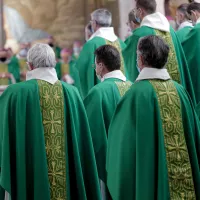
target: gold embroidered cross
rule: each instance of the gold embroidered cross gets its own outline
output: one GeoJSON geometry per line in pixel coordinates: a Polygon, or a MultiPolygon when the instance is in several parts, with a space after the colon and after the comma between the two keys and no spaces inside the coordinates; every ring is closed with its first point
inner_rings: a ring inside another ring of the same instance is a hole
{"type": "Polygon", "coordinates": [[[54,110],[51,110],[50,113],[50,120],[44,120],[43,123],[44,125],[48,124],[51,125],[51,133],[55,133],[55,128],[56,124],[59,125],[61,125],[61,120],[57,120],[56,122],[54,115],[54,110]]]}

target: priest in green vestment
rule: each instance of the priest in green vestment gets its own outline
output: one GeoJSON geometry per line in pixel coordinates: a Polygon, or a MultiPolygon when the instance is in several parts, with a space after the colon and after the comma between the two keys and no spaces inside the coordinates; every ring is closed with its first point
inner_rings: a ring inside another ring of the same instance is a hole
{"type": "Polygon", "coordinates": [[[189,15],[187,11],[187,9],[189,5],[190,4],[184,3],[186,4],[182,4],[177,8],[176,15],[176,22],[178,25],[179,26],[177,32],[176,32],[178,39],[179,37],[180,42],[183,42],[185,39],[187,35],[191,30],[193,27],[193,25],[190,19],[189,15]]]}
{"type": "MultiPolygon", "coordinates": [[[[128,17],[128,22],[127,20],[128,31],[127,36],[126,38],[130,37],[136,29],[140,27],[140,23],[138,23],[137,19],[136,21],[135,10],[133,9],[129,12],[128,17]]],[[[126,41],[125,42],[126,44],[126,41]]]]}
{"type": "Polygon", "coordinates": [[[140,23],[140,28],[136,29],[131,37],[126,42],[126,47],[123,52],[125,63],[127,69],[128,75],[128,79],[134,82],[136,79],[139,73],[137,68],[137,64],[136,59],[137,59],[136,52],[138,42],[140,38],[149,35],[156,35],[161,37],[169,44],[170,48],[170,54],[166,68],[167,67],[169,73],[172,79],[183,85],[189,93],[194,103],[196,104],[194,94],[190,73],[188,69],[187,62],[180,42],[177,38],[175,31],[171,28],[169,23],[166,17],[160,13],[156,11],[156,0],[137,0],[136,3],[135,13],[137,21],[140,23]]]}
{"type": "Polygon", "coordinates": [[[139,69],[141,72],[133,85],[119,103],[116,110],[111,123],[108,134],[108,147],[106,168],[107,170],[107,183],[110,194],[113,200],[156,200],[178,200],[180,199],[185,200],[200,199],[200,127],[198,119],[194,110],[192,101],[184,87],[172,80],[165,66],[166,66],[170,48],[159,36],[151,35],[143,38],[139,40],[137,52],[137,60],[139,69]]]}
{"type": "Polygon", "coordinates": [[[96,73],[97,77],[102,81],[92,88],[87,96],[84,101],[85,106],[90,126],[94,148],[99,177],[102,182],[106,185],[106,171],[105,167],[106,159],[107,144],[108,130],[110,123],[111,119],[113,115],[118,102],[130,87],[133,84],[129,81],[128,81],[120,69],[121,65],[121,60],[119,51],[114,47],[110,45],[105,45],[98,48],[95,52],[96,57],[95,61],[96,67],[96,73]]]}
{"type": "Polygon", "coordinates": [[[191,19],[192,19],[194,24],[196,23],[195,27],[193,28],[182,43],[183,47],[187,60],[191,76],[191,79],[193,83],[194,91],[196,99],[197,104],[199,104],[200,102],[200,44],[200,3],[191,3],[188,7],[188,12],[190,15],[191,19]]]}
{"type": "Polygon", "coordinates": [[[60,59],[61,58],[60,54],[61,50],[61,48],[57,45],[56,44],[55,38],[53,36],[49,36],[47,39],[47,42],[49,46],[53,48],[54,51],[57,59],[60,59]]]}
{"type": "MultiPolygon", "coordinates": [[[[96,78],[95,70],[91,67],[95,64],[95,60],[94,51],[99,47],[106,44],[109,44],[116,47],[120,52],[120,55],[122,50],[125,46],[125,44],[115,35],[113,27],[110,27],[112,23],[112,15],[108,10],[104,9],[98,9],[91,14],[91,23],[94,33],[86,43],[83,47],[83,48],[80,54],[79,58],[76,63],[76,66],[79,72],[80,80],[81,87],[80,92],[84,99],[87,95],[90,89],[100,81],[96,78]]],[[[121,69],[124,73],[125,71],[124,61],[122,57],[121,62],[121,69]]]]}
{"type": "Polygon", "coordinates": [[[78,60],[80,53],[82,49],[82,43],[79,41],[74,41],[73,45],[73,49],[72,60],[75,62],[78,60]]]}
{"type": "Polygon", "coordinates": [[[10,58],[8,53],[7,50],[3,49],[1,50],[0,51],[0,94],[2,94],[2,93],[9,85],[20,81],[20,72],[18,62],[16,62],[16,60],[10,58]]]}
{"type": "Polygon", "coordinates": [[[55,54],[50,46],[46,44],[36,44],[29,50],[27,59],[29,66],[32,70],[27,73],[26,81],[11,86],[4,92],[0,98],[0,111],[1,115],[0,126],[0,179],[1,193],[3,189],[10,195],[12,200],[25,200],[29,199],[36,200],[56,200],[60,199],[65,200],[100,200],[100,188],[90,130],[84,105],[76,88],[58,80],[56,72],[54,68],[56,64],[55,54]]]}
{"type": "Polygon", "coordinates": [[[71,50],[66,48],[65,48],[61,50],[61,60],[58,61],[56,65],[56,69],[55,67],[57,73],[58,79],[63,81],[67,83],[76,86],[79,90],[80,84],[79,73],[76,67],[75,66],[75,62],[77,62],[73,60],[71,50]]]}

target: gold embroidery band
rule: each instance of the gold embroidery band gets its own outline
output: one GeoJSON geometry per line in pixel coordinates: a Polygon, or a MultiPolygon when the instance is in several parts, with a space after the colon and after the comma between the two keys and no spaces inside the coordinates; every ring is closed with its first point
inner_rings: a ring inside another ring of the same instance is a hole
{"type": "Polygon", "coordinates": [[[65,147],[64,124],[64,107],[63,98],[64,100],[61,82],[59,81],[53,85],[47,82],[40,80],[38,80],[39,89],[40,93],[40,101],[44,130],[45,143],[48,168],[48,175],[49,179],[51,196],[51,200],[67,200],[66,183],[66,164],[65,147]]]}
{"type": "MultiPolygon", "coordinates": [[[[1,63],[0,66],[0,74],[9,73],[8,70],[8,65],[3,63],[1,63]]],[[[5,77],[4,78],[0,78],[0,85],[9,85],[9,79],[5,77]]]]}
{"type": "Polygon", "coordinates": [[[169,32],[164,32],[157,30],[155,30],[157,36],[159,36],[168,44],[170,49],[167,65],[166,67],[172,79],[173,80],[181,84],[180,74],[179,69],[178,61],[177,60],[175,48],[173,43],[172,38],[169,32]]]}
{"type": "Polygon", "coordinates": [[[132,85],[132,83],[128,81],[126,82],[118,82],[116,81],[115,83],[117,86],[121,97],[123,97],[125,94],[129,89],[132,85]]]}
{"type": "Polygon", "coordinates": [[[111,42],[107,40],[106,39],[106,44],[109,45],[113,46],[114,47],[119,51],[121,60],[121,66],[120,70],[125,74],[125,70],[124,61],[123,57],[122,52],[121,46],[119,41],[117,39],[115,42],[111,42]]]}
{"type": "Polygon", "coordinates": [[[181,110],[181,104],[179,96],[173,81],[169,80],[170,81],[164,81],[152,80],[150,81],[157,95],[158,102],[160,110],[160,115],[161,115],[164,138],[165,147],[167,163],[170,194],[171,200],[195,200],[196,198],[191,167],[189,155],[184,134],[184,130],[183,126],[181,110]]]}

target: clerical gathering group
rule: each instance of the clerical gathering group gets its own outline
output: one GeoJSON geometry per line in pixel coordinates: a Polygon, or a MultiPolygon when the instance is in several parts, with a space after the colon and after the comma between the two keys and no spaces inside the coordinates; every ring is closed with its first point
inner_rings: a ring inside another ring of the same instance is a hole
{"type": "Polygon", "coordinates": [[[135,0],[135,8],[128,13],[128,20],[127,24],[130,30],[124,42],[116,35],[112,26],[112,13],[103,7],[91,13],[91,20],[85,28],[85,43],[83,47],[79,41],[74,41],[73,50],[66,48],[62,49],[57,46],[53,36],[47,37],[47,43],[21,44],[19,52],[14,56],[11,49],[1,49],[0,55],[0,200],[156,200],[200,200],[200,0],[185,4],[181,4],[177,9],[176,14],[177,31],[173,28],[167,18],[157,10],[156,0],[135,0]]]}

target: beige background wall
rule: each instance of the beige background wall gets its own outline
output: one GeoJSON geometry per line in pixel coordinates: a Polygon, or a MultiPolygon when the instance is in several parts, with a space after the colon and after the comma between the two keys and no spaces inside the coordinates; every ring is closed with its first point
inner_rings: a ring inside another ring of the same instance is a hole
{"type": "Polygon", "coordinates": [[[45,31],[52,35],[55,35],[57,40],[59,44],[62,44],[62,46],[69,46],[73,40],[82,39],[83,37],[85,21],[85,4],[84,0],[5,0],[5,4],[10,7],[15,9],[21,14],[25,21],[31,28],[40,29],[45,31]]]}
{"type": "MultiPolygon", "coordinates": [[[[127,28],[126,24],[128,16],[128,12],[133,8],[134,8],[135,0],[5,0],[5,4],[10,7],[15,9],[21,14],[25,21],[31,28],[44,30],[50,34],[55,36],[57,41],[60,46],[65,47],[70,47],[74,40],[84,40],[84,26],[89,22],[90,18],[90,13],[97,8],[104,7],[108,8],[113,14],[113,24],[115,28],[115,32],[123,39],[127,32],[127,28]]],[[[175,7],[183,2],[187,2],[187,0],[171,0],[171,7],[173,13],[175,7]]],[[[157,10],[164,14],[164,0],[157,0],[158,8],[157,10]]]]}

